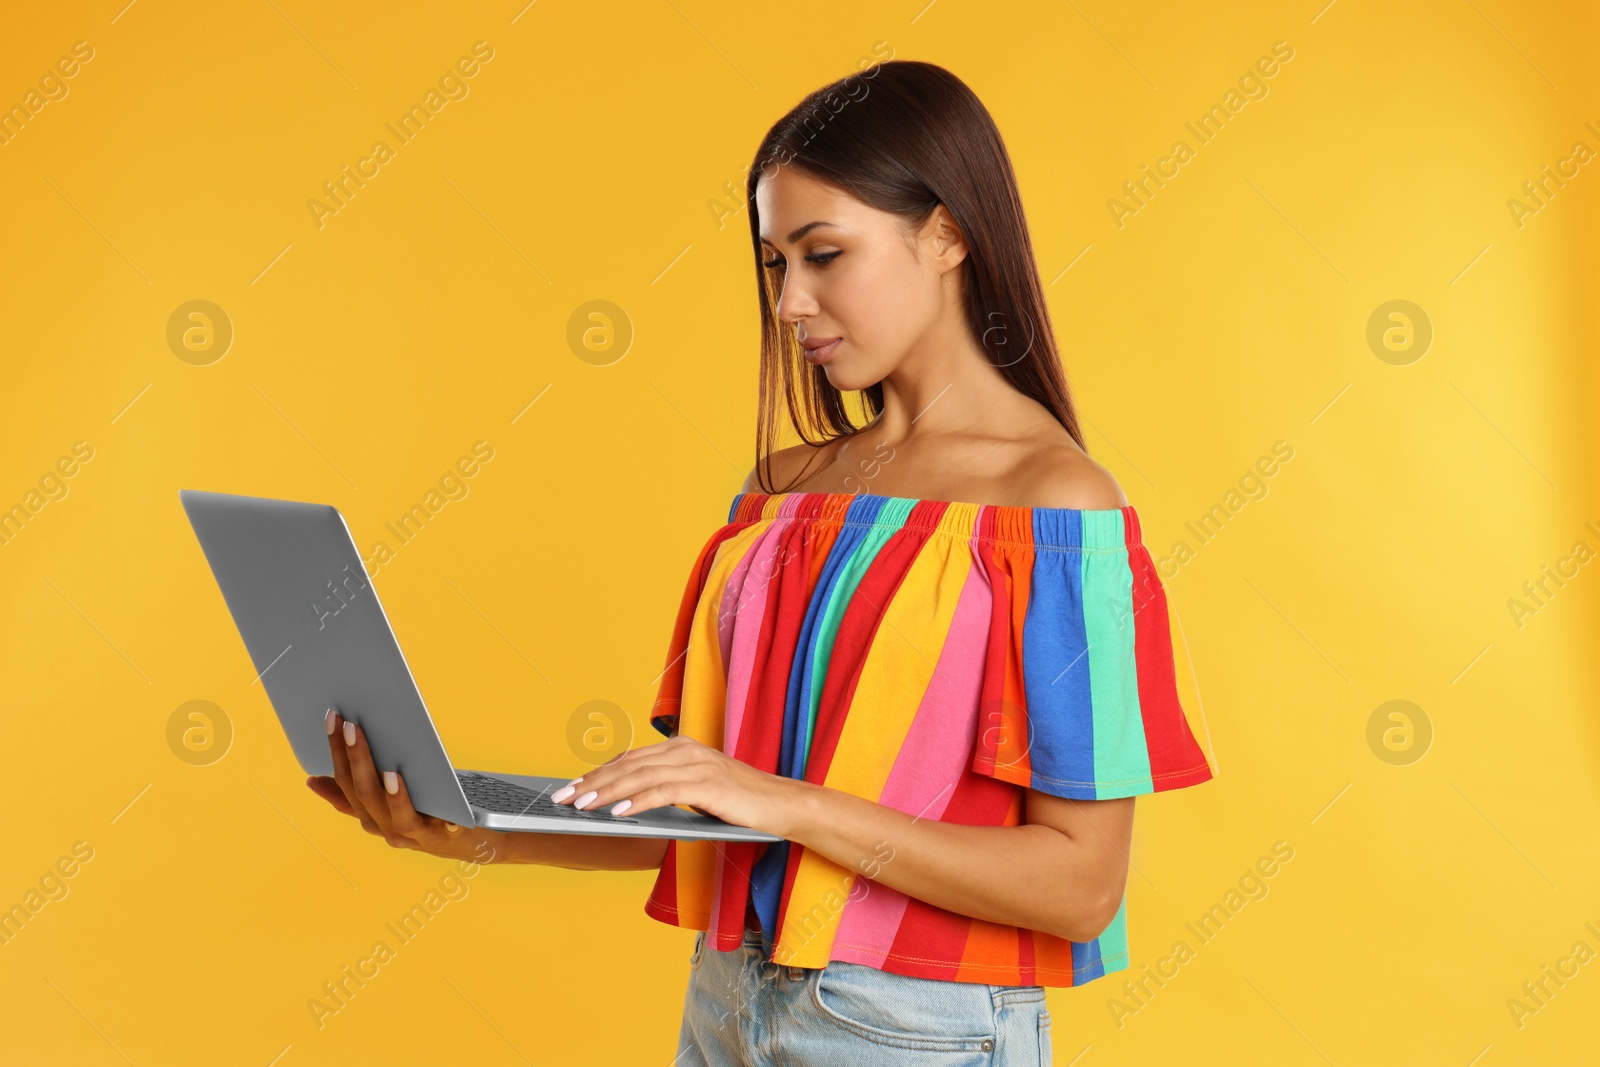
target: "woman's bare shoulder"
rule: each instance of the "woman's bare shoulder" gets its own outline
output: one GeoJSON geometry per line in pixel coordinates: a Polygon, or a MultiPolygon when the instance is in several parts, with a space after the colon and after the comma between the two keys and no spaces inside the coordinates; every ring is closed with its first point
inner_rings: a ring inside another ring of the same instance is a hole
{"type": "Polygon", "coordinates": [[[1055,442],[1033,450],[1013,474],[1019,494],[1031,507],[1091,510],[1116,509],[1128,506],[1128,500],[1115,477],[1070,440],[1064,444],[1055,442]]]}
{"type": "MultiPolygon", "coordinates": [[[[772,484],[780,491],[785,487],[796,483],[826,468],[832,461],[835,450],[844,438],[839,437],[817,445],[803,443],[776,450],[769,456],[772,484]]],[[[764,492],[759,483],[760,463],[750,471],[740,492],[764,492]]]]}

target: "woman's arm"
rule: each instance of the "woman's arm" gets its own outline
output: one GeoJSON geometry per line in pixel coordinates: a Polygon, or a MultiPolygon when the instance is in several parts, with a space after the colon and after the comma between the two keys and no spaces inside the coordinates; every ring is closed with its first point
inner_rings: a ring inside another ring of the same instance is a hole
{"type": "Polygon", "coordinates": [[[1028,806],[1034,821],[1011,827],[974,826],[923,819],[844,792],[803,781],[791,780],[794,820],[785,836],[845,867],[914,898],[959,914],[1043,932],[1083,943],[1099,935],[1113,921],[1125,888],[1134,800],[1076,801],[1028,790],[1028,806]]]}
{"type": "Polygon", "coordinates": [[[1127,874],[1134,798],[1093,801],[1072,800],[1028,789],[1024,825],[1007,827],[967,825],[924,819],[842,791],[762,771],[688,737],[679,736],[621,754],[551,795],[551,800],[593,810],[609,807],[639,813],[669,804],[682,804],[737,824],[771,832],[813,850],[845,868],[934,906],[983,920],[1047,932],[1074,941],[1090,941],[1110,925],[1120,905],[1127,874]]]}
{"type": "Polygon", "coordinates": [[[505,832],[494,862],[539,864],[579,870],[637,870],[660,869],[667,847],[667,839],[662,839],[528,832],[505,832]]]}

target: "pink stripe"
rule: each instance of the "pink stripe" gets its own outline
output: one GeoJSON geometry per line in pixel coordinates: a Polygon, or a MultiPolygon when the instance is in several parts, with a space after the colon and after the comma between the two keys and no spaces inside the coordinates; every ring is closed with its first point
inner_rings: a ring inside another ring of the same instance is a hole
{"type": "MultiPolygon", "coordinates": [[[[966,771],[978,724],[977,713],[993,597],[985,567],[971,565],[936,667],[878,802],[921,818],[939,820],[954,793],[954,785],[966,771]]],[[[904,893],[857,875],[835,936],[835,957],[880,968],[893,943],[908,901],[904,893]]],[[[971,553],[969,544],[953,545],[954,551],[971,553]]]]}
{"type": "MultiPolygon", "coordinates": [[[[730,660],[730,637],[740,608],[739,599],[743,596],[742,589],[754,555],[771,534],[789,524],[773,520],[767,528],[758,535],[756,542],[746,547],[745,554],[735,567],[724,589],[718,617],[718,631],[724,668],[726,669],[730,660]]],[[[797,501],[786,499],[779,505],[778,512],[780,518],[787,517],[796,509],[797,501]]],[[[768,549],[764,561],[765,572],[771,577],[770,563],[774,550],[768,549]]],[[[727,744],[726,749],[731,751],[733,746],[727,744]]]]}
{"type": "Polygon", "coordinates": [[[758,645],[770,599],[770,587],[777,568],[775,562],[789,523],[776,521],[760,533],[733,570],[724,593],[719,621],[719,632],[726,671],[725,733],[723,751],[735,754],[745,716],[758,645]]]}

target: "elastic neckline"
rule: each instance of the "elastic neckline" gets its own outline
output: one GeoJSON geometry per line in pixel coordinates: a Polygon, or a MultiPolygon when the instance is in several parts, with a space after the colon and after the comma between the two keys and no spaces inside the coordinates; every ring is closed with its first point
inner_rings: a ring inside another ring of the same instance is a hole
{"type": "Polygon", "coordinates": [[[1141,544],[1140,524],[1135,507],[1084,509],[983,504],[862,493],[790,492],[772,494],[750,491],[736,494],[728,512],[728,523],[768,520],[798,520],[845,526],[887,527],[927,531],[982,542],[1048,549],[1120,552],[1141,544]]]}

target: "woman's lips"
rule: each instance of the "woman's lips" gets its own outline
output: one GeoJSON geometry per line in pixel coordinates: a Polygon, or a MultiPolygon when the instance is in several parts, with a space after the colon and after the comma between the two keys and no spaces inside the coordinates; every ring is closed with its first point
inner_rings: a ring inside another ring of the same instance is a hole
{"type": "Polygon", "coordinates": [[[842,337],[820,347],[804,349],[804,358],[809,362],[815,365],[826,363],[833,355],[842,341],[842,337]]]}

